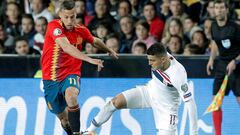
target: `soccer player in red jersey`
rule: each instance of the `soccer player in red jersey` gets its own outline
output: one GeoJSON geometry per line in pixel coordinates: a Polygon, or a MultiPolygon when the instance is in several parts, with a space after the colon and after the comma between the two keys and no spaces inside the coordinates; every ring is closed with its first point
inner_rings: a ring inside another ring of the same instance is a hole
{"type": "Polygon", "coordinates": [[[98,66],[99,71],[103,66],[103,61],[99,59],[94,59],[87,56],[87,55],[80,52],[82,48],[82,43],[86,41],[90,43],[94,46],[100,49],[109,53],[113,58],[118,58],[117,53],[111,49],[107,48],[103,42],[98,38],[92,36],[89,31],[85,26],[81,25],[76,25],[75,20],[76,20],[75,5],[75,1],[69,0],[71,1],[65,1],[60,5],[59,15],[60,19],[52,20],[48,25],[43,49],[42,60],[43,81],[44,85],[44,91],[46,102],[50,111],[58,116],[61,122],[62,126],[66,132],[70,135],[80,135],[80,108],[78,104],[77,98],[80,91],[80,80],[82,60],[98,66]]]}

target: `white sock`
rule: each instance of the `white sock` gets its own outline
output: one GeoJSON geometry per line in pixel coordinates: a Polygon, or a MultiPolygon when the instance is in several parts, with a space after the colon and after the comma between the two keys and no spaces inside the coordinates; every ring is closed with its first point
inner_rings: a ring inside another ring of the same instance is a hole
{"type": "Polygon", "coordinates": [[[110,101],[106,104],[105,105],[95,117],[91,123],[90,127],[86,130],[92,132],[93,132],[104,123],[110,118],[112,114],[116,109],[117,108],[113,105],[112,101],[110,101]]]}

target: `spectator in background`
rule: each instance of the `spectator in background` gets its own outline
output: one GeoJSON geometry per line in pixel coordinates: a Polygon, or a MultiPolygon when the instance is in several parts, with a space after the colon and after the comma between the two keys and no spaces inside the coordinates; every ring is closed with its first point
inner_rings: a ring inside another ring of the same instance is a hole
{"type": "Polygon", "coordinates": [[[160,12],[160,16],[165,22],[167,18],[171,16],[170,7],[170,0],[163,0],[160,6],[160,10],[161,8],[160,12]]]}
{"type": "Polygon", "coordinates": [[[136,25],[136,30],[135,30],[136,32],[137,38],[133,43],[132,50],[133,52],[133,49],[136,43],[141,42],[145,43],[147,45],[147,49],[148,48],[153,44],[157,42],[153,36],[149,35],[150,26],[149,25],[146,21],[142,20],[140,20],[136,23],[135,27],[136,25]]]}
{"type": "Polygon", "coordinates": [[[8,4],[7,2],[6,8],[7,6],[6,11],[6,19],[4,19],[4,28],[7,33],[8,34],[14,37],[18,36],[20,35],[21,25],[21,12],[18,11],[20,11],[19,4],[18,4],[14,2],[9,2],[8,4]]]}
{"type": "Polygon", "coordinates": [[[146,44],[142,42],[137,42],[139,43],[136,43],[133,49],[132,54],[137,55],[139,55],[146,54],[147,50],[147,48],[146,44]]]}
{"type": "Polygon", "coordinates": [[[32,15],[35,21],[41,16],[47,17],[45,18],[49,21],[48,22],[52,20],[53,20],[53,15],[48,11],[46,3],[45,4],[43,0],[33,0],[31,1],[32,9],[32,15]]]}
{"type": "Polygon", "coordinates": [[[77,18],[81,16],[83,19],[83,23],[81,23],[85,25],[88,26],[89,22],[92,20],[93,16],[88,15],[86,11],[86,1],[84,0],[76,0],[75,3],[76,8],[77,18]]]}
{"type": "Polygon", "coordinates": [[[119,21],[121,17],[129,15],[131,15],[131,11],[132,13],[131,8],[131,3],[127,0],[120,0],[118,4],[117,14],[115,19],[118,21],[119,21]]]}
{"type": "Polygon", "coordinates": [[[200,24],[204,24],[202,23],[208,18],[213,18],[211,19],[215,18],[214,5],[214,0],[209,0],[207,4],[207,8],[205,9],[207,9],[205,15],[203,15],[200,19],[200,24]]]}
{"type": "Polygon", "coordinates": [[[184,51],[183,55],[185,56],[200,55],[201,53],[201,48],[198,46],[194,44],[187,44],[184,49],[184,51]]]}
{"type": "Polygon", "coordinates": [[[85,50],[86,54],[97,54],[98,50],[98,49],[89,43],[86,43],[85,46],[85,50]]]}
{"type": "Polygon", "coordinates": [[[4,29],[3,24],[0,23],[0,39],[3,43],[3,45],[6,49],[6,53],[8,53],[13,52],[14,48],[14,37],[10,35],[8,35],[4,29]]]}
{"type": "Polygon", "coordinates": [[[22,25],[21,36],[22,36],[26,37],[28,41],[28,45],[31,47],[33,47],[34,43],[34,35],[36,34],[35,27],[34,29],[35,24],[33,18],[31,14],[24,14],[22,17],[21,24],[22,22],[21,27],[22,25]]]}
{"type": "Polygon", "coordinates": [[[111,34],[107,36],[106,41],[106,46],[116,52],[119,52],[120,44],[119,43],[119,39],[117,35],[115,34],[111,34]]]}
{"type": "Polygon", "coordinates": [[[19,56],[34,55],[40,55],[40,52],[34,49],[28,45],[28,42],[26,38],[21,36],[19,38],[18,36],[15,40],[15,53],[19,55],[19,56]]]}
{"type": "Polygon", "coordinates": [[[159,18],[156,14],[156,8],[154,4],[155,3],[149,2],[144,5],[143,14],[145,18],[150,26],[150,32],[149,30],[151,37],[152,35],[155,39],[160,41],[161,39],[164,27],[164,23],[162,19],[159,18]]]}
{"type": "Polygon", "coordinates": [[[183,7],[183,5],[182,0],[170,0],[170,10],[172,15],[168,17],[165,23],[164,29],[164,33],[166,33],[167,29],[168,30],[170,22],[172,19],[172,18],[176,18],[180,19],[181,23],[184,24],[185,19],[189,16],[184,12],[183,7]]]}
{"type": "Polygon", "coordinates": [[[203,28],[201,28],[197,26],[196,26],[191,30],[190,34],[191,40],[191,44],[195,44],[196,45],[200,48],[201,48],[201,54],[206,54],[206,51],[208,47],[209,42],[206,37],[202,29],[203,28]]]}
{"type": "Polygon", "coordinates": [[[168,22],[168,19],[169,21],[172,17],[176,18],[179,18],[182,22],[183,23],[185,19],[186,19],[188,15],[186,13],[183,8],[183,5],[182,0],[170,0],[170,10],[172,14],[173,15],[169,17],[171,18],[168,18],[166,22],[168,22]]]}
{"type": "Polygon", "coordinates": [[[167,44],[167,50],[169,50],[171,54],[176,55],[178,55],[183,53],[183,49],[182,38],[180,36],[174,35],[172,37],[171,35],[169,42],[167,44]]]}
{"type": "Polygon", "coordinates": [[[183,39],[183,43],[185,43],[184,35],[183,30],[183,25],[181,21],[179,20],[181,19],[175,18],[171,18],[171,20],[169,20],[169,24],[167,26],[169,27],[167,27],[165,32],[164,34],[161,42],[165,45],[169,42],[171,36],[177,35],[183,39]]]}
{"type": "Polygon", "coordinates": [[[122,53],[131,53],[131,48],[134,41],[135,39],[136,41],[136,36],[134,27],[135,23],[132,17],[133,16],[127,15],[129,16],[125,16],[120,19],[120,28],[121,32],[120,37],[120,48],[119,52],[122,53]]]}
{"type": "Polygon", "coordinates": [[[210,18],[206,18],[203,25],[204,29],[204,33],[205,33],[207,39],[210,40],[211,40],[211,27],[212,23],[214,20],[210,18]]]}
{"type": "Polygon", "coordinates": [[[96,0],[95,3],[95,14],[93,18],[90,22],[88,26],[89,29],[94,33],[93,31],[96,30],[96,26],[97,26],[99,22],[105,22],[107,26],[111,26],[115,27],[114,26],[116,22],[116,21],[109,13],[107,9],[108,9],[107,6],[107,1],[105,0],[96,0]]]}
{"type": "Polygon", "coordinates": [[[35,24],[35,28],[37,33],[34,36],[34,44],[33,48],[39,51],[40,52],[42,52],[44,41],[47,28],[47,23],[48,25],[47,19],[44,17],[40,17],[36,20],[35,24]]]}
{"type": "Polygon", "coordinates": [[[183,28],[184,26],[184,35],[187,39],[188,37],[189,42],[190,40],[190,31],[191,31],[193,27],[197,25],[197,23],[193,21],[190,17],[187,17],[184,21],[183,28]]]}
{"type": "Polygon", "coordinates": [[[111,33],[112,32],[108,29],[110,29],[108,25],[107,27],[107,24],[104,22],[99,22],[96,28],[96,36],[101,39],[104,40],[106,39],[107,35],[111,33]]]}

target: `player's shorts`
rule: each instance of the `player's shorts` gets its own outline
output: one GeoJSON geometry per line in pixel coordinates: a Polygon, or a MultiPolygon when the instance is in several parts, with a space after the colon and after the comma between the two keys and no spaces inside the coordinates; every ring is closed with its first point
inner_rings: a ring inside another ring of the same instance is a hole
{"type": "Polygon", "coordinates": [[[170,133],[166,135],[170,135],[175,134],[177,128],[177,124],[178,120],[177,113],[171,114],[173,113],[167,112],[166,113],[165,108],[159,109],[162,107],[160,106],[156,106],[156,104],[154,104],[154,102],[151,98],[148,92],[148,90],[146,86],[137,86],[136,88],[130,89],[123,92],[122,93],[124,96],[126,100],[127,104],[127,108],[132,109],[148,108],[152,108],[155,122],[156,126],[157,129],[159,130],[158,135],[163,135],[160,133],[170,133]]]}
{"type": "MultiPolygon", "coordinates": [[[[226,68],[229,62],[230,61],[217,60],[216,63],[214,70],[215,68],[215,76],[213,90],[213,95],[216,95],[220,88],[225,76],[227,72],[226,73],[226,68]]],[[[229,78],[226,90],[225,95],[229,95],[230,91],[231,90],[232,90],[235,96],[240,96],[240,65],[239,63],[233,73],[229,76],[229,78]]]]}
{"type": "Polygon", "coordinates": [[[49,109],[52,113],[58,114],[64,111],[67,106],[67,104],[65,98],[65,92],[68,87],[74,87],[80,90],[80,77],[77,75],[70,75],[65,78],[65,79],[60,82],[48,80],[43,80],[45,98],[47,105],[49,109]]]}

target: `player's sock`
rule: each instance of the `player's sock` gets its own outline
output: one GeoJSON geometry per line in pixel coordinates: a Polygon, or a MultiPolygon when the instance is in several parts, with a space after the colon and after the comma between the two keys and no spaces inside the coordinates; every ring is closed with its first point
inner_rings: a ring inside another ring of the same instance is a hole
{"type": "Polygon", "coordinates": [[[73,134],[80,134],[80,110],[79,105],[75,105],[77,106],[69,107],[68,108],[68,117],[69,121],[72,131],[73,134]]]}
{"type": "Polygon", "coordinates": [[[215,131],[215,135],[221,135],[221,131],[222,117],[222,109],[221,108],[218,110],[213,112],[212,117],[213,115],[213,120],[215,131]]]}
{"type": "Polygon", "coordinates": [[[110,118],[112,114],[116,109],[116,108],[110,100],[100,111],[97,115],[93,120],[91,123],[90,127],[87,130],[87,131],[94,132],[97,128],[98,127],[102,125],[104,123],[110,118]]]}
{"type": "Polygon", "coordinates": [[[68,135],[72,135],[72,131],[70,126],[71,125],[67,124],[64,126],[61,122],[62,127],[65,131],[67,134],[68,135]]]}

